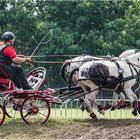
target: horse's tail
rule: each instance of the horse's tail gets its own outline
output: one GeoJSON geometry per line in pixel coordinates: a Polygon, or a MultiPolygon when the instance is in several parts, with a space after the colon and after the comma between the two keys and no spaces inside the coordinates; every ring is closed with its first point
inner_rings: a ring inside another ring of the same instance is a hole
{"type": "Polygon", "coordinates": [[[65,81],[68,83],[68,80],[66,78],[65,71],[66,67],[70,64],[68,63],[64,63],[61,68],[60,73],[60,74],[64,80],[65,81]]]}
{"type": "Polygon", "coordinates": [[[69,91],[71,88],[73,75],[76,74],[74,73],[80,69],[78,68],[74,68],[71,72],[70,74],[68,84],[69,82],[69,91]]]}

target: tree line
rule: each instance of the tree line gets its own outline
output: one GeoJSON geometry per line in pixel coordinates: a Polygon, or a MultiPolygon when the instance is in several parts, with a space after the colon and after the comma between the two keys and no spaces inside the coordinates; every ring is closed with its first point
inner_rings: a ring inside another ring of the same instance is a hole
{"type": "MultiPolygon", "coordinates": [[[[10,31],[14,32],[16,36],[16,40],[14,45],[17,52],[20,54],[30,55],[40,41],[47,32],[51,29],[53,29],[53,35],[51,41],[47,44],[42,45],[38,50],[35,55],[54,55],[75,54],[79,55],[83,54],[98,55],[105,55],[109,54],[117,56],[123,51],[131,48],[135,48],[139,49],[140,43],[140,1],[135,0],[133,1],[93,1],[89,0],[77,1],[79,0],[71,1],[58,1],[54,0],[50,1],[44,0],[31,0],[23,1],[19,0],[13,1],[0,0],[0,32],[1,36],[5,31],[10,31]]],[[[43,66],[47,68],[47,75],[49,78],[49,85],[54,86],[60,86],[63,82],[55,75],[59,75],[60,65],[41,64],[37,64],[34,66],[43,66]]],[[[40,58],[40,60],[63,61],[68,58],[56,57],[58,58],[40,58]]],[[[46,41],[50,38],[49,34],[46,41]]]]}

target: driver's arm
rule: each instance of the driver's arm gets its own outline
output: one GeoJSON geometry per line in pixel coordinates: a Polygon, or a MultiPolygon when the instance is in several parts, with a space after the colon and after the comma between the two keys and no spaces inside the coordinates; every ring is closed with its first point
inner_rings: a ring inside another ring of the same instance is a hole
{"type": "Polygon", "coordinates": [[[14,48],[10,47],[8,47],[4,49],[4,54],[10,57],[12,61],[18,64],[20,64],[26,62],[30,62],[31,63],[32,62],[31,58],[29,58],[23,55],[17,55],[15,51],[14,52],[14,48]]]}
{"type": "Polygon", "coordinates": [[[12,59],[12,61],[18,64],[20,64],[26,62],[26,58],[24,58],[16,56],[16,57],[12,59]]]}

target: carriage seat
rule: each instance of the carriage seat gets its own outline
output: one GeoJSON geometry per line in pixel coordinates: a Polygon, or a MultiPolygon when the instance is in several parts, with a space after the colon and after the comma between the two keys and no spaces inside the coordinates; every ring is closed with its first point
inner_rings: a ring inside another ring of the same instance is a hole
{"type": "Polygon", "coordinates": [[[39,67],[34,69],[30,72],[28,73],[27,73],[26,77],[29,84],[34,90],[38,90],[39,88],[45,80],[46,76],[46,69],[43,67],[39,67]]]}
{"type": "Polygon", "coordinates": [[[41,77],[43,76],[37,77],[36,77],[32,75],[30,75],[27,79],[27,80],[29,84],[34,90],[38,90],[40,86],[41,83],[43,82],[41,77]]]}

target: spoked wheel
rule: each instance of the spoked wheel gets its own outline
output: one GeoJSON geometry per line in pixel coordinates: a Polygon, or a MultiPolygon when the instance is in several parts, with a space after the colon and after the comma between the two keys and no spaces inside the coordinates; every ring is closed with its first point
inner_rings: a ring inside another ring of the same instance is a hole
{"type": "Polygon", "coordinates": [[[16,104],[18,103],[15,103],[14,99],[10,98],[12,99],[6,100],[4,102],[4,106],[5,114],[10,118],[15,118],[16,117],[19,110],[20,110],[20,106],[18,105],[16,104]]]}
{"type": "Polygon", "coordinates": [[[5,112],[1,104],[0,107],[0,125],[2,125],[5,119],[5,112]]]}
{"type": "Polygon", "coordinates": [[[41,124],[45,123],[48,119],[50,115],[50,105],[48,101],[44,98],[42,96],[34,95],[32,96],[31,96],[24,100],[22,104],[20,112],[21,114],[22,119],[28,124],[34,124],[38,123],[41,124]]]}

